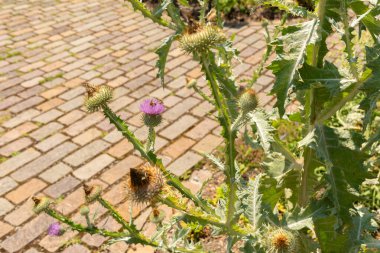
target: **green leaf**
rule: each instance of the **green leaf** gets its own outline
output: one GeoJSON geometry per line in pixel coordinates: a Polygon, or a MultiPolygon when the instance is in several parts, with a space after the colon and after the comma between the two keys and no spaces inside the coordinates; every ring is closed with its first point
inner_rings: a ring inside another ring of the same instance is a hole
{"type": "Polygon", "coordinates": [[[319,39],[318,29],[319,23],[317,19],[315,19],[298,25],[290,26],[282,30],[282,36],[277,39],[274,43],[276,46],[277,57],[268,68],[272,70],[276,77],[276,80],[272,89],[271,94],[276,94],[277,98],[276,107],[278,107],[280,115],[283,116],[285,112],[286,99],[290,88],[296,88],[296,83],[300,78],[298,69],[299,70],[304,62],[308,46],[316,43],[319,39]]]}
{"type": "Polygon", "coordinates": [[[262,196],[259,191],[260,181],[262,175],[260,174],[256,176],[254,180],[250,180],[248,184],[248,190],[249,194],[247,198],[248,204],[247,202],[247,207],[248,207],[246,211],[247,218],[250,220],[252,225],[253,225],[254,229],[258,229],[261,222],[262,217],[261,208],[261,200],[262,196]]]}
{"type": "Polygon", "coordinates": [[[208,158],[213,164],[217,166],[217,169],[218,167],[221,171],[225,171],[225,166],[222,161],[221,161],[216,157],[211,154],[204,154],[204,156],[208,158]]]}
{"type": "Polygon", "coordinates": [[[168,54],[173,41],[176,39],[177,35],[178,34],[174,34],[164,40],[160,47],[154,52],[159,55],[157,56],[159,57],[156,63],[156,66],[158,69],[157,77],[161,79],[161,84],[164,88],[165,87],[164,82],[165,71],[165,67],[167,59],[168,54]]]}
{"type": "Polygon", "coordinates": [[[268,116],[264,111],[260,110],[255,110],[254,112],[250,112],[247,116],[250,124],[254,126],[256,131],[255,131],[258,135],[260,139],[260,143],[266,153],[270,148],[270,143],[274,141],[272,135],[272,133],[274,129],[271,125],[268,120],[268,116]]]}
{"type": "Polygon", "coordinates": [[[365,179],[371,177],[364,166],[364,162],[368,157],[367,155],[359,150],[354,150],[348,147],[347,148],[347,143],[352,143],[346,131],[339,132],[337,129],[333,129],[326,126],[318,126],[316,128],[317,153],[322,159],[327,169],[326,178],[330,185],[329,197],[333,203],[339,217],[345,222],[349,222],[351,218],[348,210],[353,207],[353,202],[358,200],[358,193],[360,185],[365,179]]]}
{"type": "Polygon", "coordinates": [[[373,8],[374,9],[369,9],[367,5],[362,1],[351,1],[349,5],[355,13],[356,15],[360,15],[361,16],[357,18],[367,29],[370,33],[376,43],[380,43],[379,39],[380,33],[380,22],[377,18],[376,20],[376,15],[378,14],[379,8],[378,6],[373,8]]]}
{"type": "Polygon", "coordinates": [[[336,216],[328,216],[330,217],[316,218],[314,219],[314,223],[316,232],[322,252],[327,253],[334,253],[349,252],[350,244],[350,240],[348,235],[336,231],[336,227],[338,222],[336,216]]]}
{"type": "Polygon", "coordinates": [[[172,2],[171,0],[165,0],[163,1],[162,1],[160,5],[156,8],[153,14],[153,15],[157,17],[161,17],[163,13],[172,2]]]}
{"type": "Polygon", "coordinates": [[[376,103],[380,100],[380,45],[378,44],[371,48],[366,46],[366,58],[367,62],[366,67],[372,70],[372,76],[366,80],[363,85],[362,89],[366,94],[366,96],[359,107],[365,111],[365,115],[363,123],[363,129],[365,129],[371,122],[374,116],[373,113],[377,107],[376,103]]]}

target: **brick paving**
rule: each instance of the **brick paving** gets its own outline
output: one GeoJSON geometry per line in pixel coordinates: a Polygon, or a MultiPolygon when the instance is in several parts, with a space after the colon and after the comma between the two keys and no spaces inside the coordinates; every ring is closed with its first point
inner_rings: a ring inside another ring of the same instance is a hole
{"type": "MultiPolygon", "coordinates": [[[[196,63],[174,46],[169,55],[166,73],[167,89],[162,89],[156,75],[154,50],[171,31],[159,27],[132,10],[121,1],[113,0],[3,0],[0,4],[0,252],[56,252],[65,244],[64,252],[94,252],[105,238],[69,232],[61,237],[48,237],[45,231],[52,220],[45,215],[33,215],[31,195],[45,195],[59,199],[56,208],[77,221],[83,220],[76,211],[84,202],[81,186],[84,182],[103,184],[105,191],[104,197],[116,206],[124,216],[129,216],[129,205],[123,193],[122,179],[129,169],[144,163],[133,151],[131,146],[99,112],[91,114],[85,112],[83,105],[85,91],[81,84],[88,82],[96,85],[107,84],[114,88],[115,96],[110,106],[129,124],[139,138],[146,138],[147,129],[142,126],[138,105],[149,95],[162,99],[167,108],[157,136],[157,148],[169,170],[180,176],[201,160],[203,152],[212,152],[222,141],[217,123],[213,117],[212,107],[193,91],[185,87],[187,77],[197,79],[200,86],[206,91],[206,83],[196,63]],[[82,244],[73,244],[80,239],[82,244]]],[[[265,45],[260,24],[250,23],[238,28],[227,28],[229,34],[236,33],[235,45],[240,50],[241,62],[236,61],[235,74],[242,80],[250,77],[255,65],[260,61],[265,45]]],[[[155,229],[146,220],[151,210],[147,207],[134,207],[133,213],[138,226],[150,233],[155,229]]],[[[203,181],[212,175],[207,171],[195,171],[185,183],[195,192],[203,181]]],[[[103,252],[151,252],[151,248],[129,247],[123,243],[117,243],[107,248],[102,248],[103,252]]],[[[110,220],[105,223],[104,209],[97,204],[91,204],[91,211],[97,213],[97,223],[111,229],[119,229],[118,224],[110,220]]],[[[267,92],[273,80],[269,72],[256,83],[256,90],[267,92]]],[[[261,92],[260,97],[262,106],[267,104],[274,99],[261,92]]]]}

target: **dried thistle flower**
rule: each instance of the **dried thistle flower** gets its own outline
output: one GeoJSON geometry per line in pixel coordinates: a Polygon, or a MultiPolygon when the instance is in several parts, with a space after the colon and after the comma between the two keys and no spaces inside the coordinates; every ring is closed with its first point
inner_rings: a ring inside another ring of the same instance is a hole
{"type": "Polygon", "coordinates": [[[34,205],[33,211],[37,214],[38,214],[46,210],[53,202],[53,200],[47,197],[40,197],[42,198],[36,197],[32,197],[33,202],[34,200],[35,207],[34,205]]]}
{"type": "Polygon", "coordinates": [[[164,185],[164,181],[163,176],[159,170],[155,167],[150,165],[144,165],[138,169],[134,168],[131,168],[126,180],[126,185],[127,195],[130,200],[139,203],[144,203],[152,201],[161,191],[164,185]]]}
{"type": "Polygon", "coordinates": [[[256,93],[253,89],[246,89],[242,94],[239,99],[239,106],[244,114],[254,110],[258,105],[258,99],[256,93]]]}
{"type": "Polygon", "coordinates": [[[85,84],[86,92],[87,90],[87,95],[85,99],[85,105],[87,109],[89,112],[93,112],[97,111],[103,106],[107,104],[112,98],[112,89],[107,86],[94,86],[89,84],[85,84]]]}
{"type": "Polygon", "coordinates": [[[83,186],[85,194],[86,200],[89,204],[90,203],[94,201],[99,197],[100,197],[102,191],[102,187],[100,185],[96,185],[90,186],[86,184],[83,185],[83,186]]]}
{"type": "Polygon", "coordinates": [[[203,52],[209,49],[214,47],[218,44],[220,44],[226,41],[226,37],[220,28],[216,26],[211,25],[207,25],[202,27],[202,26],[198,28],[195,32],[191,33],[188,32],[182,35],[179,40],[180,46],[185,52],[189,53],[196,53],[203,52]]]}
{"type": "Polygon", "coordinates": [[[266,247],[269,253],[298,253],[299,251],[299,242],[296,234],[288,230],[286,230],[282,228],[276,228],[270,227],[265,235],[264,240],[264,244],[266,247]]]}

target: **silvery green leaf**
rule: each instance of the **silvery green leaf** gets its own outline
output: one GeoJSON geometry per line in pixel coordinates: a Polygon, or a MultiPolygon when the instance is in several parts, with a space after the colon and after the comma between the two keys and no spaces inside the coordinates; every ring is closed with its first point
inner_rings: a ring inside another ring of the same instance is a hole
{"type": "Polygon", "coordinates": [[[257,111],[252,112],[247,115],[249,123],[255,126],[257,130],[257,133],[260,138],[260,142],[265,152],[269,151],[270,147],[270,143],[273,142],[272,132],[274,129],[271,125],[268,120],[268,117],[264,111],[260,110],[255,110],[257,111]]]}
{"type": "Polygon", "coordinates": [[[177,34],[174,34],[165,39],[160,46],[155,52],[158,56],[159,57],[156,63],[156,67],[158,68],[157,77],[159,77],[161,81],[161,84],[164,88],[164,83],[165,67],[169,50],[173,42],[177,36],[177,34]]]}
{"type": "Polygon", "coordinates": [[[204,156],[208,158],[213,164],[217,166],[217,168],[221,170],[221,171],[225,171],[225,166],[221,160],[218,160],[220,159],[216,157],[211,154],[204,154],[204,156]]]}

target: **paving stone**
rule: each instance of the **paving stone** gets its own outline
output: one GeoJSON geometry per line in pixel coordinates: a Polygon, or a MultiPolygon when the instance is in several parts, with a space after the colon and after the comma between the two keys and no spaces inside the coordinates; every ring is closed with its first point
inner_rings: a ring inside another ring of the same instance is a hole
{"type": "Polygon", "coordinates": [[[76,170],[73,174],[78,178],[82,180],[84,180],[88,179],[105,168],[114,161],[114,158],[106,154],[102,154],[94,159],[90,162],[76,170]]]}
{"type": "Polygon", "coordinates": [[[81,111],[77,110],[74,110],[66,114],[57,120],[61,123],[67,125],[69,125],[74,122],[78,120],[83,117],[84,114],[85,116],[85,113],[81,111]]]}
{"type": "Polygon", "coordinates": [[[0,198],[0,216],[1,216],[9,212],[9,211],[13,209],[14,205],[7,200],[8,199],[0,198]]]}
{"type": "Polygon", "coordinates": [[[21,113],[9,120],[3,123],[2,126],[6,127],[7,128],[12,128],[19,125],[24,122],[29,121],[36,116],[40,114],[41,113],[37,110],[33,109],[29,109],[21,113]]]}
{"type": "Polygon", "coordinates": [[[192,149],[200,153],[210,153],[218,146],[222,143],[222,137],[218,137],[214,135],[210,134],[209,134],[197,143],[192,149]]]}
{"type": "Polygon", "coordinates": [[[42,214],[37,217],[19,229],[18,229],[16,233],[12,235],[7,238],[1,243],[1,247],[10,252],[17,252],[23,248],[35,239],[41,234],[46,231],[48,227],[54,220],[54,219],[45,214],[42,214]]]}
{"type": "Polygon", "coordinates": [[[96,140],[92,142],[83,147],[64,159],[65,162],[73,166],[78,166],[82,164],[91,158],[95,157],[97,155],[103,151],[110,146],[110,144],[102,140],[96,140]]]}
{"type": "Polygon", "coordinates": [[[44,99],[40,97],[32,97],[17,104],[13,106],[8,109],[9,110],[14,113],[17,113],[25,110],[29,108],[34,106],[35,105],[40,104],[44,99]]]}
{"type": "Polygon", "coordinates": [[[55,133],[64,127],[60,124],[56,122],[52,122],[48,124],[41,127],[35,131],[30,134],[31,137],[39,141],[55,133]]]}
{"type": "Polygon", "coordinates": [[[102,120],[104,116],[102,114],[98,113],[93,113],[89,115],[88,115],[84,118],[71,125],[70,127],[65,130],[65,132],[71,136],[75,136],[79,134],[88,128],[102,120]]]}
{"type": "Polygon", "coordinates": [[[13,227],[10,225],[1,221],[0,222],[0,239],[6,235],[13,230],[13,227]]]}
{"type": "Polygon", "coordinates": [[[84,145],[95,139],[100,136],[101,136],[102,132],[95,128],[91,128],[89,129],[83,133],[72,139],[74,143],[76,143],[83,146],[84,145]]]}
{"type": "Polygon", "coordinates": [[[32,148],[31,148],[22,152],[17,155],[12,157],[4,162],[0,164],[0,177],[2,177],[12,172],[30,161],[38,157],[40,154],[39,152],[32,148]]]}
{"type": "Polygon", "coordinates": [[[110,184],[112,184],[121,178],[122,178],[128,173],[130,168],[135,168],[141,165],[143,162],[139,157],[132,155],[130,155],[110,168],[105,171],[100,177],[102,180],[110,184]]]}
{"type": "Polygon", "coordinates": [[[11,212],[4,217],[5,218],[3,219],[12,225],[17,226],[19,226],[26,221],[31,217],[36,214],[33,213],[34,201],[31,199],[29,199],[26,201],[20,206],[16,209],[11,212]]]}
{"type": "Polygon", "coordinates": [[[33,121],[40,122],[45,124],[51,121],[56,119],[62,115],[63,115],[63,111],[62,113],[61,111],[54,109],[51,110],[46,112],[33,119],[33,121]]]}
{"type": "Polygon", "coordinates": [[[114,145],[108,150],[108,154],[109,154],[116,158],[121,158],[133,149],[133,145],[126,139],[125,139],[114,145]]]}
{"type": "Polygon", "coordinates": [[[63,163],[58,163],[58,164],[47,170],[39,175],[39,177],[50,183],[52,183],[56,181],[66,175],[72,171],[71,167],[63,163]]]}
{"type": "Polygon", "coordinates": [[[207,118],[202,121],[203,122],[198,123],[195,127],[186,133],[185,135],[195,140],[199,140],[205,136],[215,128],[219,124],[215,121],[207,118]]]}
{"type": "Polygon", "coordinates": [[[189,115],[185,115],[159,133],[162,136],[171,140],[173,140],[181,134],[190,128],[199,120],[194,117],[189,115]]]}
{"type": "Polygon", "coordinates": [[[6,195],[6,198],[10,200],[14,203],[18,204],[25,200],[26,199],[32,196],[36,193],[40,191],[42,189],[46,187],[46,183],[38,179],[34,178],[21,185],[16,189],[10,192],[6,195]]]}
{"type": "Polygon", "coordinates": [[[203,157],[191,151],[187,152],[172,163],[169,165],[168,170],[172,172],[174,174],[178,176],[179,176],[183,175],[186,171],[190,169],[196,164],[203,159],[203,157]]]}
{"type": "Polygon", "coordinates": [[[47,153],[45,155],[41,156],[25,166],[11,174],[12,178],[18,181],[23,181],[43,171],[48,168],[56,162],[65,157],[70,153],[77,148],[77,145],[70,142],[65,142],[47,153]]]}
{"type": "Polygon", "coordinates": [[[1,148],[0,149],[0,154],[6,157],[17,154],[20,151],[31,145],[33,142],[30,138],[24,137],[12,142],[1,148]]]}
{"type": "Polygon", "coordinates": [[[68,137],[60,133],[58,133],[51,136],[35,145],[35,147],[41,151],[45,152],[50,150],[58,145],[62,143],[68,139],[68,137]]]}
{"type": "Polygon", "coordinates": [[[193,145],[194,145],[195,141],[185,137],[181,137],[175,141],[167,147],[162,151],[162,154],[169,156],[173,158],[179,157],[181,155],[193,145]]]}
{"type": "Polygon", "coordinates": [[[17,184],[12,178],[8,177],[5,177],[0,179],[0,196],[7,192],[8,192],[13,189],[17,186],[17,184]]]}
{"type": "Polygon", "coordinates": [[[57,198],[60,196],[76,187],[81,182],[70,175],[66,177],[65,177],[54,184],[45,189],[44,192],[45,193],[53,198],[57,198]]]}

